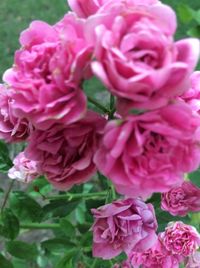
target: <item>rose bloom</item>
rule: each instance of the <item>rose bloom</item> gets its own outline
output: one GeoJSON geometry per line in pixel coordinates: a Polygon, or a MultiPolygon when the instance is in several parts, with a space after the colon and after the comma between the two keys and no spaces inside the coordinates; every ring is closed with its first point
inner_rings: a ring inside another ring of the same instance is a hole
{"type": "Polygon", "coordinates": [[[87,181],[96,171],[96,167],[93,161],[93,156],[97,148],[106,120],[98,114],[89,110],[85,117],[81,120],[73,124],[65,126],[61,124],[55,124],[49,129],[44,131],[42,130],[35,130],[30,137],[28,146],[25,151],[26,155],[28,158],[38,162],[42,174],[46,175],[49,182],[53,184],[56,188],[65,190],[70,188],[75,184],[79,184],[87,181]]]}
{"type": "Polygon", "coordinates": [[[129,255],[129,258],[130,262],[134,268],[179,268],[179,263],[182,261],[177,258],[168,252],[159,240],[155,243],[153,247],[143,252],[136,252],[132,251],[129,255]]]}
{"type": "MultiPolygon", "coordinates": [[[[87,4],[85,0],[68,0],[68,3],[70,7],[79,17],[86,18],[91,15],[96,13],[103,5],[107,3],[117,1],[115,0],[87,0],[87,4]]],[[[127,3],[131,3],[135,5],[148,4],[150,4],[158,2],[157,0],[126,0],[127,3]]],[[[118,2],[123,2],[120,0],[118,0],[118,2]]]]}
{"type": "Polygon", "coordinates": [[[87,20],[86,29],[87,39],[95,48],[95,60],[92,64],[92,69],[94,73],[114,95],[118,97],[118,112],[125,113],[129,108],[146,109],[154,109],[166,105],[174,96],[178,96],[188,89],[189,81],[189,76],[194,69],[198,61],[199,55],[199,39],[186,39],[176,42],[172,39],[176,29],[176,16],[174,12],[170,7],[160,3],[160,2],[153,4],[134,5],[133,1],[108,1],[98,12],[87,20]]]}
{"type": "Polygon", "coordinates": [[[29,183],[30,182],[34,179],[38,177],[40,174],[39,175],[38,165],[37,161],[33,161],[25,157],[24,152],[22,152],[16,156],[13,162],[14,164],[14,165],[8,172],[8,177],[11,179],[17,180],[21,182],[29,183]]]}
{"type": "Polygon", "coordinates": [[[182,222],[178,221],[179,222],[175,222],[169,223],[165,230],[165,232],[159,234],[160,239],[165,247],[171,254],[178,255],[183,257],[187,257],[196,252],[200,245],[200,235],[197,231],[193,226],[187,225],[182,222]]]}
{"type": "Polygon", "coordinates": [[[200,71],[196,71],[191,75],[190,79],[191,85],[188,91],[185,92],[181,97],[183,100],[191,105],[193,110],[200,113],[200,71]]]}
{"type": "Polygon", "coordinates": [[[136,251],[141,251],[145,250],[149,248],[154,244],[157,237],[155,232],[157,228],[157,223],[154,212],[153,206],[150,204],[145,204],[142,200],[138,199],[133,199],[129,199],[119,200],[101,207],[98,209],[91,209],[95,220],[92,227],[93,235],[93,257],[99,257],[105,259],[110,259],[115,257],[123,251],[128,252],[133,249],[136,251]]]}
{"type": "Polygon", "coordinates": [[[77,18],[73,13],[68,13],[63,19],[53,26],[41,21],[35,21],[31,23],[30,27],[21,34],[20,41],[22,48],[16,52],[15,57],[14,67],[6,71],[3,78],[6,83],[14,90],[13,96],[15,113],[20,118],[25,117],[33,123],[36,128],[46,129],[57,121],[68,123],[72,123],[82,118],[86,111],[86,98],[80,87],[81,82],[84,77],[88,75],[88,65],[90,61],[91,51],[85,40],[83,31],[84,27],[84,21],[77,18]]]}
{"type": "Polygon", "coordinates": [[[185,262],[185,268],[199,268],[200,266],[200,252],[195,252],[195,253],[188,257],[185,262]]]}
{"type": "Polygon", "coordinates": [[[189,181],[185,181],[181,186],[174,188],[173,188],[168,192],[162,194],[161,208],[167,211],[174,216],[185,216],[190,212],[199,212],[200,210],[200,189],[190,182],[189,181]]]}
{"type": "Polygon", "coordinates": [[[114,120],[109,122],[105,129],[101,145],[95,155],[95,162],[99,170],[113,182],[118,192],[132,197],[136,196],[148,197],[155,192],[164,192],[168,191],[173,187],[179,186],[183,181],[183,177],[184,173],[191,172],[197,169],[200,163],[199,128],[200,124],[199,117],[193,114],[190,106],[183,103],[176,103],[157,110],[137,115],[131,115],[123,120],[114,120]]]}
{"type": "Polygon", "coordinates": [[[29,123],[27,119],[23,118],[19,118],[14,114],[13,107],[12,91],[8,90],[5,86],[0,84],[0,139],[4,139],[7,142],[18,142],[26,140],[32,128],[31,124],[29,123]]]}

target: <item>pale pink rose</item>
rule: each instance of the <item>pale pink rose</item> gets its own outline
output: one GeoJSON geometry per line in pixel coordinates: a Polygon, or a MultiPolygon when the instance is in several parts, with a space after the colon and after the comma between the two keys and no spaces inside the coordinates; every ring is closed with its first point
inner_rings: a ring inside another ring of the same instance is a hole
{"type": "Polygon", "coordinates": [[[131,263],[133,268],[179,268],[179,266],[180,260],[168,252],[162,244],[158,239],[154,246],[151,248],[143,252],[136,252],[132,251],[129,255],[129,259],[131,263]]]}
{"type": "Polygon", "coordinates": [[[197,71],[192,74],[190,79],[191,83],[190,89],[184,93],[181,97],[184,101],[188,103],[192,106],[193,110],[200,113],[200,71],[197,71]]]}
{"type": "Polygon", "coordinates": [[[185,262],[185,268],[199,268],[200,266],[200,252],[195,252],[195,253],[188,257],[185,262]]]}
{"type": "Polygon", "coordinates": [[[155,232],[157,228],[157,223],[154,212],[153,206],[150,204],[145,204],[142,200],[138,199],[133,199],[129,198],[131,199],[118,200],[110,204],[103,206],[98,209],[91,209],[95,220],[92,227],[93,235],[93,257],[99,257],[105,259],[109,259],[113,258],[119,254],[124,251],[128,254],[133,248],[136,251],[142,251],[147,249],[151,247],[156,241],[157,237],[155,232]]]}
{"type": "Polygon", "coordinates": [[[0,139],[3,139],[7,142],[18,142],[26,140],[29,135],[32,128],[31,124],[29,123],[27,119],[23,118],[19,118],[14,114],[13,107],[12,91],[8,90],[5,86],[0,84],[0,139]]]}
{"type": "Polygon", "coordinates": [[[25,117],[33,123],[36,128],[45,129],[49,127],[57,121],[68,123],[72,123],[82,118],[86,111],[86,98],[80,87],[83,78],[88,75],[88,66],[90,62],[91,50],[84,38],[84,21],[76,17],[73,13],[69,13],[59,22],[53,26],[41,21],[35,21],[31,23],[30,27],[21,34],[20,40],[22,48],[15,53],[15,64],[13,68],[6,71],[3,78],[6,83],[14,90],[13,96],[15,113],[21,118],[25,117]]]}
{"type": "Polygon", "coordinates": [[[25,157],[24,152],[22,152],[16,156],[13,162],[14,166],[8,171],[8,176],[10,179],[19,180],[17,181],[28,183],[32,181],[33,179],[37,178],[40,174],[37,161],[33,161],[25,157]]]}
{"type": "Polygon", "coordinates": [[[190,212],[199,212],[200,210],[200,188],[196,187],[195,185],[188,181],[185,181],[181,186],[174,188],[173,188],[168,192],[162,194],[161,208],[166,211],[167,211],[174,216],[185,216],[190,212]]]}
{"type": "Polygon", "coordinates": [[[159,234],[159,237],[165,247],[171,254],[180,256],[185,257],[187,257],[196,252],[200,245],[200,235],[197,231],[193,226],[187,225],[182,222],[178,221],[179,222],[175,222],[169,223],[165,230],[165,232],[159,234]]]}
{"type": "Polygon", "coordinates": [[[188,89],[189,81],[189,77],[198,62],[200,45],[198,39],[185,39],[174,43],[173,36],[176,29],[176,17],[174,12],[170,7],[160,3],[149,5],[135,5],[130,1],[112,1],[105,5],[94,15],[87,20],[86,27],[86,34],[89,41],[95,48],[94,54],[96,59],[92,64],[92,69],[94,73],[115,96],[119,97],[118,102],[118,109],[120,113],[127,112],[120,106],[128,108],[153,109],[166,105],[175,96],[181,95],[184,91],[188,89]],[[128,107],[126,107],[124,103],[128,102],[128,107]]]}
{"type": "Polygon", "coordinates": [[[30,137],[28,146],[25,152],[28,158],[38,161],[41,172],[46,176],[49,182],[59,189],[70,189],[73,185],[83,183],[90,179],[92,175],[96,172],[96,167],[93,161],[93,156],[97,148],[106,120],[95,112],[89,111],[88,112],[85,117],[81,120],[73,124],[68,125],[56,124],[49,129],[44,131],[42,130],[35,130],[30,137]]]}
{"type": "Polygon", "coordinates": [[[200,157],[199,134],[200,118],[192,113],[191,107],[183,103],[176,103],[157,110],[137,115],[129,115],[126,119],[110,121],[106,126],[102,143],[95,155],[95,162],[99,170],[112,181],[119,193],[134,197],[140,196],[147,197],[156,192],[164,192],[168,191],[173,187],[179,186],[183,181],[184,173],[191,172],[197,169],[200,163],[200,157]]]}
{"type": "MultiPolygon", "coordinates": [[[[116,2],[120,2],[125,1],[123,0],[68,0],[68,3],[70,7],[79,17],[86,18],[89,16],[94,14],[105,4],[112,2],[112,3],[116,2]]],[[[150,4],[152,4],[158,2],[157,0],[125,0],[127,3],[131,3],[135,5],[150,4]]]]}

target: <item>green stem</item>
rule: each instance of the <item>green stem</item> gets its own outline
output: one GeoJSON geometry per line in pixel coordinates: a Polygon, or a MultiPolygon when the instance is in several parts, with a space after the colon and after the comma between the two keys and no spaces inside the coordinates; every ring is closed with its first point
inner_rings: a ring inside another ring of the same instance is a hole
{"type": "Polygon", "coordinates": [[[107,193],[107,191],[101,191],[103,192],[87,193],[74,193],[76,194],[70,193],[57,195],[46,197],[46,199],[53,200],[66,200],[71,201],[69,200],[74,200],[82,198],[87,199],[91,199],[95,198],[104,197],[102,198],[106,197],[107,193]]]}
{"type": "Polygon", "coordinates": [[[108,114],[110,113],[109,109],[108,109],[101,104],[96,100],[89,96],[87,96],[89,102],[93,104],[105,113],[109,113],[108,114]]]}
{"type": "Polygon", "coordinates": [[[91,268],[95,268],[96,264],[97,264],[97,260],[99,259],[95,258],[92,264],[91,268]]]}
{"type": "Polygon", "coordinates": [[[11,191],[15,182],[16,181],[12,180],[6,193],[5,196],[3,203],[2,204],[1,211],[2,213],[6,205],[11,191]]]}
{"type": "Polygon", "coordinates": [[[113,95],[110,95],[110,106],[109,119],[113,119],[114,118],[115,108],[115,99],[113,95]]]}
{"type": "Polygon", "coordinates": [[[60,228],[60,224],[56,224],[42,223],[27,223],[25,224],[21,224],[20,227],[22,229],[58,229],[60,228]]]}

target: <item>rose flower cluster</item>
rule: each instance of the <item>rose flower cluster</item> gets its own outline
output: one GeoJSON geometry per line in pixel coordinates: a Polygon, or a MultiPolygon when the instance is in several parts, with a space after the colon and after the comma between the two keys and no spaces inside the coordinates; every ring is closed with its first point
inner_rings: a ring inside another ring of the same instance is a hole
{"type": "Polygon", "coordinates": [[[29,182],[43,174],[48,181],[58,189],[67,190],[73,186],[87,181],[98,171],[111,180],[117,192],[126,197],[91,211],[94,217],[93,232],[93,256],[105,259],[112,259],[124,251],[128,258],[122,267],[175,268],[181,263],[185,263],[186,267],[200,267],[200,260],[197,250],[200,245],[200,236],[194,228],[181,222],[169,223],[164,232],[157,234],[157,222],[153,206],[143,201],[156,192],[162,194],[161,208],[174,215],[184,216],[191,211],[200,211],[200,189],[188,181],[184,181],[185,174],[195,171],[200,166],[200,73],[195,68],[199,59],[200,43],[198,39],[192,38],[175,41],[174,37],[177,25],[175,12],[168,6],[156,0],[69,0],[70,11],[60,21],[53,25],[40,21],[35,21],[30,24],[29,28],[22,32],[19,40],[21,47],[15,54],[13,66],[3,74],[3,83],[0,87],[0,138],[10,143],[26,142],[27,148],[14,159],[14,165],[9,171],[9,178],[29,182]],[[115,115],[111,117],[107,114],[101,114],[88,109],[86,95],[83,89],[83,82],[96,76],[115,99],[115,115]]]}

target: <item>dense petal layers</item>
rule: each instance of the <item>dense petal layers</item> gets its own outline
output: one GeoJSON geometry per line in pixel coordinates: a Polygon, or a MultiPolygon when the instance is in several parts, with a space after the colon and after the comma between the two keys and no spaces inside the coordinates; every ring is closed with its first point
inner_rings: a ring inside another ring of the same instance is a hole
{"type": "Polygon", "coordinates": [[[157,237],[155,232],[157,228],[157,224],[154,212],[153,206],[150,204],[145,204],[142,200],[138,199],[129,199],[119,200],[101,207],[98,209],[91,209],[95,220],[92,227],[93,235],[93,257],[100,257],[104,259],[110,259],[118,255],[124,251],[128,254],[133,248],[136,251],[142,251],[151,247],[155,242],[157,237]]]}
{"type": "Polygon", "coordinates": [[[32,129],[32,127],[28,120],[24,118],[18,118],[15,113],[14,108],[13,110],[14,101],[12,97],[12,91],[8,90],[4,85],[0,85],[0,139],[4,139],[7,142],[16,142],[25,141],[28,137],[32,129]]]}
{"type": "Polygon", "coordinates": [[[72,187],[73,185],[83,183],[90,179],[92,175],[96,172],[96,167],[93,161],[93,157],[99,143],[106,120],[96,113],[89,110],[84,118],[78,122],[65,126],[61,124],[57,124],[47,130],[35,130],[30,137],[28,146],[25,152],[27,158],[38,162],[39,168],[42,174],[46,175],[48,180],[57,188],[66,190],[72,187]]]}
{"type": "Polygon", "coordinates": [[[198,62],[200,46],[198,39],[187,39],[176,42],[172,41],[176,28],[176,18],[175,14],[171,8],[160,3],[148,5],[134,5],[132,1],[110,1],[94,15],[90,17],[87,22],[86,33],[88,39],[94,47],[96,60],[92,64],[92,69],[94,73],[118,99],[118,109],[122,114],[129,111],[124,110],[123,102],[128,103],[127,108],[152,109],[166,105],[170,99],[181,94],[188,89],[189,81],[189,77],[198,62]]]}
{"type": "Polygon", "coordinates": [[[162,209],[167,211],[174,216],[185,216],[190,212],[199,212],[200,210],[200,188],[196,187],[195,185],[188,181],[185,181],[181,186],[174,188],[173,188],[168,192],[162,194],[162,198],[161,207],[162,209]]]}
{"type": "Polygon", "coordinates": [[[129,258],[133,268],[179,268],[179,259],[174,256],[168,251],[166,249],[162,244],[160,240],[158,239],[156,243],[153,246],[153,247],[143,252],[136,252],[132,251],[129,255],[129,258]]]}
{"type": "Polygon", "coordinates": [[[138,115],[129,115],[126,119],[114,120],[108,123],[105,129],[104,137],[102,143],[95,156],[95,161],[99,170],[113,182],[118,192],[130,196],[138,196],[147,197],[155,192],[164,192],[168,191],[173,187],[180,185],[183,180],[184,173],[193,171],[197,169],[200,163],[199,128],[199,117],[194,114],[190,106],[183,103],[176,103],[151,112],[138,115]]]}
{"type": "Polygon", "coordinates": [[[165,232],[159,234],[159,238],[162,242],[166,249],[172,254],[177,256],[188,257],[195,253],[200,246],[200,235],[197,231],[193,226],[187,225],[182,222],[171,222],[173,223],[169,223],[165,230],[165,232]]]}
{"type": "Polygon", "coordinates": [[[6,71],[4,75],[4,80],[13,91],[12,96],[14,100],[13,108],[15,109],[15,114],[20,118],[26,117],[36,128],[45,129],[52,126],[56,120],[56,122],[60,121],[69,124],[77,121],[83,117],[86,111],[86,98],[80,87],[83,78],[90,75],[89,65],[91,54],[91,50],[84,38],[83,28],[84,22],[76,17],[73,13],[69,13],[63,19],[53,26],[41,21],[35,21],[31,23],[30,27],[21,34],[20,40],[22,48],[16,52],[14,67],[6,71]]]}

